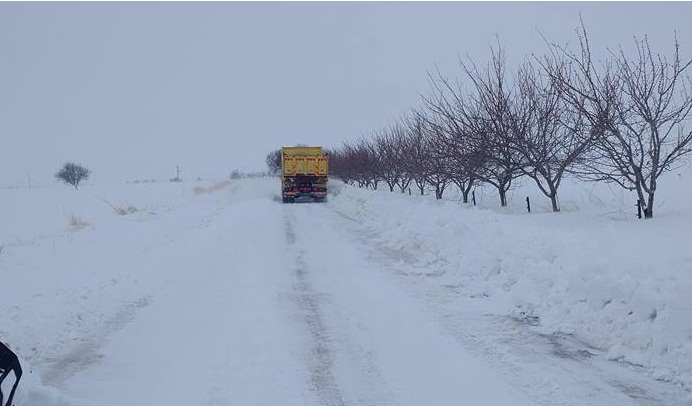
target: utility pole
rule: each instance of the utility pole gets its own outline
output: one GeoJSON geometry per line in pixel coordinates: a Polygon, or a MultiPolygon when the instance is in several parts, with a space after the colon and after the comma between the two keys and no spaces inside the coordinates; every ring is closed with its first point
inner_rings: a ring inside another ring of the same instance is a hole
{"type": "Polygon", "coordinates": [[[176,167],[176,176],[170,180],[173,182],[179,182],[181,181],[180,176],[180,168],[177,164],[176,167]]]}

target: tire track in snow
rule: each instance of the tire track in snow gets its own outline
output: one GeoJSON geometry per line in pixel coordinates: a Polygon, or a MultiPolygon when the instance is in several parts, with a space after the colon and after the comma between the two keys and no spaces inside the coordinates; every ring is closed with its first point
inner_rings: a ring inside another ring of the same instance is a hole
{"type": "Polygon", "coordinates": [[[285,211],[284,226],[288,251],[297,250],[295,263],[293,271],[296,279],[295,289],[298,295],[297,299],[298,305],[303,315],[311,337],[309,366],[310,378],[310,389],[316,394],[319,404],[326,405],[344,405],[343,398],[332,373],[333,361],[330,339],[325,327],[320,310],[318,296],[309,281],[308,269],[303,258],[304,252],[296,247],[296,237],[291,215],[285,211]]]}
{"type": "MultiPolygon", "coordinates": [[[[396,405],[402,403],[382,374],[375,358],[378,352],[367,338],[369,330],[367,326],[350,312],[347,304],[340,303],[332,291],[324,291],[326,287],[319,284],[320,278],[344,269],[324,261],[324,256],[331,258],[335,249],[331,242],[335,241],[332,233],[337,229],[339,234],[350,231],[332,223],[336,215],[328,205],[322,204],[316,205],[307,204],[303,205],[290,205],[290,221],[292,225],[310,224],[308,233],[299,235],[297,246],[304,248],[308,243],[310,248],[301,250],[299,259],[310,272],[308,276],[313,292],[318,292],[320,318],[324,326],[324,331],[329,333],[329,345],[331,361],[331,373],[337,383],[343,405],[396,405]],[[312,272],[319,269],[319,275],[312,272]]],[[[296,241],[295,229],[286,229],[288,241],[292,243],[296,241]]],[[[336,247],[350,243],[350,238],[345,242],[340,241],[336,247]]],[[[353,235],[360,236],[360,230],[353,235]]],[[[331,284],[328,289],[336,287],[331,284]]]]}
{"type": "Polygon", "coordinates": [[[63,383],[75,374],[90,365],[99,361],[103,356],[100,352],[101,348],[109,335],[116,331],[129,322],[133,320],[137,312],[149,305],[150,298],[146,296],[137,300],[126,304],[115,314],[111,317],[104,319],[99,330],[86,337],[82,338],[80,343],[75,346],[67,353],[54,358],[45,357],[47,369],[42,376],[42,380],[45,384],[56,387],[60,387],[63,383]]]}

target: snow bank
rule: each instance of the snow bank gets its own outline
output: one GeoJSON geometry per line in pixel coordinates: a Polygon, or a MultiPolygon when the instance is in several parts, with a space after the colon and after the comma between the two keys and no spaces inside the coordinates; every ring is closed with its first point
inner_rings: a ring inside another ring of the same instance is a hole
{"type": "MultiPolygon", "coordinates": [[[[692,385],[692,248],[689,235],[692,229],[689,178],[673,177],[659,195],[668,194],[659,204],[656,219],[639,221],[634,215],[634,198],[602,186],[599,190],[592,184],[571,183],[563,192],[563,213],[548,213],[548,204],[535,195],[533,213],[527,214],[523,208],[529,188],[515,191],[515,205],[501,211],[470,206],[453,201],[436,201],[430,197],[361,189],[341,184],[329,204],[348,217],[362,223],[378,235],[383,248],[401,260],[396,267],[403,272],[436,284],[453,287],[465,297],[483,301],[492,313],[511,316],[533,322],[541,332],[572,334],[598,348],[605,349],[609,358],[648,368],[657,378],[681,383],[689,389],[692,385]]],[[[482,205],[492,207],[491,191],[486,190],[482,205]]]]}

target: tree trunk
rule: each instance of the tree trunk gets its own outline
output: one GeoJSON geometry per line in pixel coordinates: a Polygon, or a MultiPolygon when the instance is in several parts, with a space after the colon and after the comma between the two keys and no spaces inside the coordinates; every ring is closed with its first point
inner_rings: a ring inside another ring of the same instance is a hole
{"type": "Polygon", "coordinates": [[[498,187],[499,195],[501,203],[501,207],[505,207],[507,206],[506,189],[503,187],[498,187]]]}
{"type": "Polygon", "coordinates": [[[654,192],[650,192],[648,195],[648,199],[646,208],[644,210],[644,218],[647,219],[653,218],[653,212],[654,196],[654,192]]]}
{"type": "Polygon", "coordinates": [[[463,202],[464,204],[468,204],[469,202],[469,195],[474,183],[472,179],[471,182],[470,180],[465,188],[459,188],[461,189],[463,202]]]}
{"type": "Polygon", "coordinates": [[[424,189],[425,183],[423,180],[422,182],[417,179],[414,180],[416,185],[420,191],[421,192],[421,196],[424,195],[424,189]]]}
{"type": "Polygon", "coordinates": [[[641,185],[637,185],[635,189],[637,190],[638,201],[641,206],[645,219],[649,219],[653,217],[654,191],[648,192],[647,197],[649,198],[645,200],[643,187],[641,185]]]}
{"type": "Polygon", "coordinates": [[[439,184],[437,184],[436,187],[436,198],[437,200],[441,200],[443,195],[444,189],[444,187],[439,184]]]}
{"type": "Polygon", "coordinates": [[[560,207],[559,209],[557,199],[557,195],[558,194],[554,193],[550,196],[552,207],[553,212],[560,212],[560,207]]]}

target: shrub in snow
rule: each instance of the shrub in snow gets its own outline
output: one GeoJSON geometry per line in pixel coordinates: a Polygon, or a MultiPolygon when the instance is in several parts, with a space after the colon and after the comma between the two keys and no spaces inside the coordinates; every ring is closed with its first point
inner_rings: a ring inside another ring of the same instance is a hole
{"type": "Polygon", "coordinates": [[[112,209],[114,213],[115,213],[122,216],[132,214],[138,212],[138,208],[135,206],[130,204],[122,205],[114,205],[107,201],[105,201],[112,209]]]}
{"type": "Polygon", "coordinates": [[[56,178],[68,184],[74,186],[77,190],[80,183],[88,178],[91,172],[88,168],[82,166],[71,162],[67,162],[55,175],[56,178]]]}
{"type": "Polygon", "coordinates": [[[90,223],[75,215],[71,214],[67,215],[70,226],[75,229],[82,229],[86,227],[91,225],[90,223]]]}

